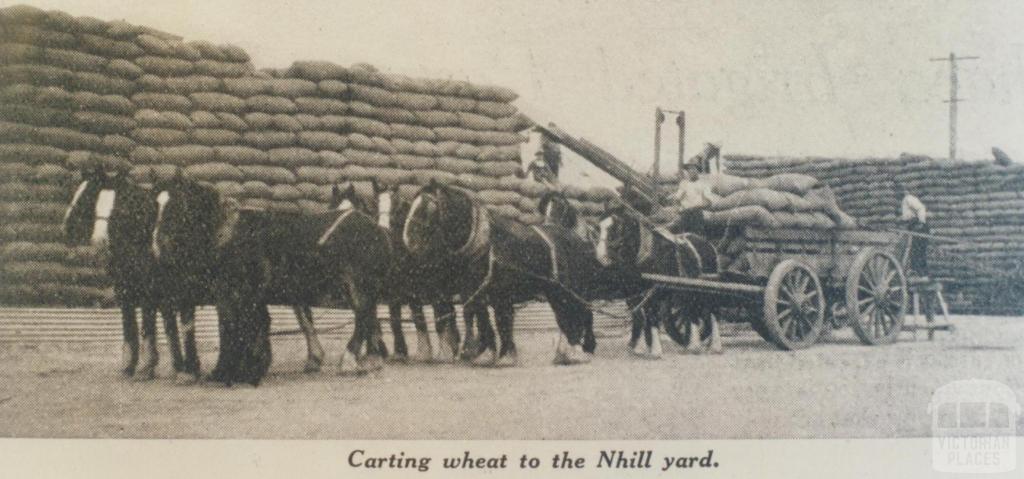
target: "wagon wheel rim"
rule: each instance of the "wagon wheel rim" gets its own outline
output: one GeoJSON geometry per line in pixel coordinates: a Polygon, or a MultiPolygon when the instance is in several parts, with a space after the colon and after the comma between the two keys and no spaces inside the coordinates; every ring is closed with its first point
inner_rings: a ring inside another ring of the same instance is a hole
{"type": "Polygon", "coordinates": [[[796,261],[787,260],[776,267],[769,280],[766,290],[764,318],[766,328],[776,345],[784,349],[802,349],[816,342],[821,332],[826,304],[820,282],[814,272],[808,267],[796,261]]]}
{"type": "Polygon", "coordinates": [[[847,309],[851,315],[851,323],[862,342],[871,345],[888,343],[894,341],[901,330],[908,301],[908,295],[905,275],[898,261],[890,255],[877,251],[866,251],[859,256],[851,269],[847,287],[847,309]]]}

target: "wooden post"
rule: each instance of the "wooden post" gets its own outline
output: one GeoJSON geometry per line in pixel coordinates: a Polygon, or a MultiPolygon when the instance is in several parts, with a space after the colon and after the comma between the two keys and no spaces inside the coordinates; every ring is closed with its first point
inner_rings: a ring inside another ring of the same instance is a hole
{"type": "Polygon", "coordinates": [[[660,161],[661,139],[661,126],[665,119],[665,117],[660,107],[656,107],[655,124],[654,149],[654,156],[651,171],[652,176],[657,182],[660,178],[660,161]]]}
{"type": "Polygon", "coordinates": [[[686,126],[685,111],[679,111],[676,120],[678,127],[678,170],[682,171],[686,160],[685,157],[685,130],[686,126]]]}

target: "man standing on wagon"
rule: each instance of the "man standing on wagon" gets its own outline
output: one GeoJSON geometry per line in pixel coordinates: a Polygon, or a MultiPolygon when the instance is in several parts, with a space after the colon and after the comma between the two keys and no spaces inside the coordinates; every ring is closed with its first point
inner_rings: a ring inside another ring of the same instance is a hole
{"type": "Polygon", "coordinates": [[[918,277],[925,277],[929,276],[927,260],[928,240],[927,236],[920,236],[929,234],[929,229],[927,223],[927,210],[924,204],[915,196],[909,193],[902,183],[896,182],[895,187],[897,195],[902,198],[900,212],[900,222],[912,233],[918,233],[910,236],[909,267],[918,277]]]}

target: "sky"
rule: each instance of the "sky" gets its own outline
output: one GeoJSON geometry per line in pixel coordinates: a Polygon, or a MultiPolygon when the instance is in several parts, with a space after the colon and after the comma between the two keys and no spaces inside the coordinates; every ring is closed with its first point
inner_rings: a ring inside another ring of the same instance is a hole
{"type": "MultiPolygon", "coordinates": [[[[724,153],[776,156],[894,157],[904,152],[948,157],[949,63],[928,61],[951,53],[982,58],[960,64],[960,88],[959,157],[971,159],[991,159],[990,147],[998,146],[1014,158],[1024,160],[1024,2],[1014,1],[677,1],[413,1],[227,0],[142,2],[122,0],[30,0],[24,3],[110,20],[121,19],[194,39],[236,44],[249,52],[256,67],[286,67],[296,60],[325,60],[343,64],[370,63],[382,70],[414,76],[452,78],[509,86],[521,95],[516,105],[539,123],[553,122],[572,134],[589,139],[643,172],[649,169],[653,156],[655,107],[687,111],[687,157],[698,152],[704,142],[720,143],[724,153]]],[[[663,170],[674,170],[676,127],[671,117],[663,130],[663,170]]],[[[567,174],[600,182],[605,180],[571,158],[567,174]]]]}

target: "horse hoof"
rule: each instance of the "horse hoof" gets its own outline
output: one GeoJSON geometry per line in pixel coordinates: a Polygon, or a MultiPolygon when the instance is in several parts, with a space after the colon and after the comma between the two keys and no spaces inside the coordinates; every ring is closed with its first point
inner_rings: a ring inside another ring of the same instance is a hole
{"type": "Polygon", "coordinates": [[[340,360],[338,374],[342,376],[353,376],[360,375],[365,373],[360,366],[356,356],[346,349],[340,360]]]}
{"type": "Polygon", "coordinates": [[[630,350],[631,352],[634,356],[642,357],[646,354],[645,353],[642,343],[638,341],[637,343],[632,346],[630,350]]]}
{"type": "Polygon", "coordinates": [[[567,364],[586,364],[591,362],[593,355],[589,353],[584,352],[580,345],[575,345],[571,347],[567,356],[568,362],[567,364]]]}
{"type": "Polygon", "coordinates": [[[363,359],[359,366],[360,369],[365,372],[377,371],[383,369],[383,360],[381,356],[375,355],[369,355],[363,359]]]}
{"type": "Polygon", "coordinates": [[[518,365],[518,358],[515,353],[511,353],[500,357],[495,363],[495,367],[500,368],[514,367],[518,365]]]}
{"type": "Polygon", "coordinates": [[[442,346],[435,358],[431,362],[443,364],[452,363],[455,361],[455,356],[454,351],[450,350],[446,346],[442,346]]]}
{"type": "Polygon", "coordinates": [[[471,361],[472,366],[485,367],[489,367],[495,364],[496,360],[496,355],[495,350],[487,349],[471,361]]]}
{"type": "Polygon", "coordinates": [[[395,353],[387,358],[387,361],[391,363],[396,363],[405,364],[409,362],[409,356],[404,353],[395,353]]]}
{"type": "Polygon", "coordinates": [[[200,378],[199,374],[196,373],[178,372],[175,375],[175,384],[177,385],[184,386],[193,385],[199,382],[200,378]]]}
{"type": "Polygon", "coordinates": [[[156,376],[155,369],[151,368],[144,368],[144,369],[136,371],[132,378],[133,382],[145,382],[153,380],[156,376]]]}
{"type": "Polygon", "coordinates": [[[303,373],[315,373],[321,371],[322,365],[321,361],[310,358],[306,362],[304,366],[303,373]]]}

